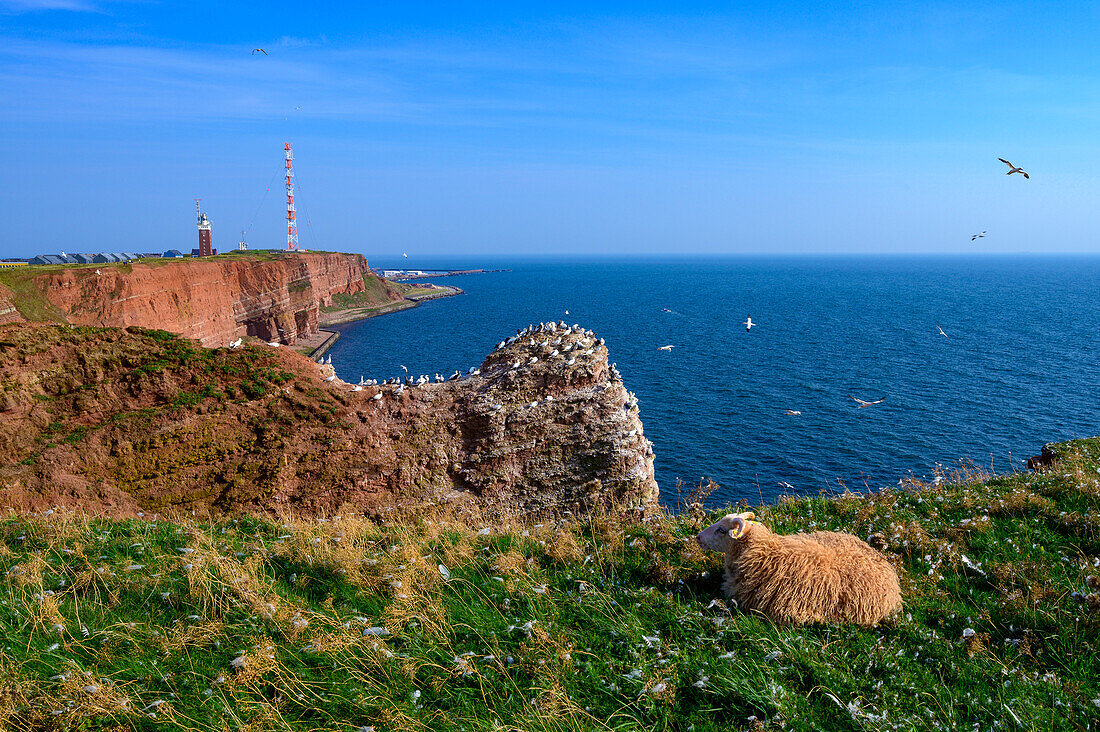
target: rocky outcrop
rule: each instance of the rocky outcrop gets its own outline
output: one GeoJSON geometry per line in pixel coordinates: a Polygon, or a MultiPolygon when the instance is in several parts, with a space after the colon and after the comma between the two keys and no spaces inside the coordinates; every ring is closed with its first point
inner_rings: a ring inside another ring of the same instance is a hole
{"type": "Polygon", "coordinates": [[[183,510],[201,515],[237,511],[274,513],[285,507],[308,513],[355,510],[374,515],[395,506],[447,502],[499,512],[581,509],[610,504],[651,504],[657,497],[652,448],[643,433],[636,400],[622,383],[601,340],[582,329],[545,326],[519,335],[490,354],[475,372],[440,384],[363,386],[348,384],[289,349],[260,345],[210,350],[164,332],[10,324],[0,326],[0,448],[7,457],[0,469],[0,508],[37,509],[64,503],[124,515],[144,511],[183,510]]]}
{"type": "Polygon", "coordinates": [[[0,290],[0,313],[14,306],[28,319],[41,319],[43,313],[64,323],[102,327],[142,326],[176,332],[209,346],[224,345],[244,335],[289,345],[317,331],[320,307],[332,305],[334,295],[372,291],[380,303],[402,297],[370,271],[363,255],[315,252],[258,252],[199,259],[157,260],[129,265],[96,265],[47,270],[31,280],[32,299],[36,294],[38,307],[30,307],[0,290]]]}

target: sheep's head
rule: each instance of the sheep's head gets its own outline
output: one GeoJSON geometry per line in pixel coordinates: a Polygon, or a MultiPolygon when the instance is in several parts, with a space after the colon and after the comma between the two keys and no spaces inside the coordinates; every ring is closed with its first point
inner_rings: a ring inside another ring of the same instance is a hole
{"type": "Polygon", "coordinates": [[[696,538],[698,543],[704,548],[716,551],[726,552],[732,540],[740,539],[745,533],[755,516],[751,511],[739,514],[729,514],[699,533],[696,538]]]}

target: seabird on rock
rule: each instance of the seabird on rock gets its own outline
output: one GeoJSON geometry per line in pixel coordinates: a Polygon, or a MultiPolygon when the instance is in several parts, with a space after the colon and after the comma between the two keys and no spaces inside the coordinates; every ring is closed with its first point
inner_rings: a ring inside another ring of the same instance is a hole
{"type": "Polygon", "coordinates": [[[331,365],[332,362],[331,355],[328,355],[326,361],[324,362],[328,365],[331,365]]]}
{"type": "Polygon", "coordinates": [[[329,382],[334,381],[336,377],[335,373],[325,378],[324,381],[329,382]]]}
{"type": "Polygon", "coordinates": [[[1009,166],[1009,170],[1005,175],[1010,175],[1014,173],[1018,173],[1022,174],[1025,179],[1029,179],[1029,175],[1022,168],[1015,166],[1010,162],[1002,158],[997,159],[1009,166]]]}
{"type": "Polygon", "coordinates": [[[372,396],[370,400],[377,401],[382,399],[382,393],[380,390],[379,392],[372,396]]]}
{"type": "Polygon", "coordinates": [[[536,363],[538,361],[538,357],[531,357],[528,362],[529,365],[532,364],[536,363]]]}
{"type": "Polygon", "coordinates": [[[281,346],[281,343],[277,342],[268,342],[268,345],[273,347],[277,347],[281,346]]]}
{"type": "Polygon", "coordinates": [[[575,357],[569,359],[566,363],[567,366],[572,365],[575,363],[576,359],[575,357]]]}
{"type": "Polygon", "coordinates": [[[362,385],[352,385],[352,390],[357,392],[362,390],[362,385]]]}

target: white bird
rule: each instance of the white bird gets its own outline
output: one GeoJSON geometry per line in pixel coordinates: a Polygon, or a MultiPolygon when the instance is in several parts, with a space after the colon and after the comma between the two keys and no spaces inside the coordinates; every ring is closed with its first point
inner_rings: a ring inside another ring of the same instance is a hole
{"type": "Polygon", "coordinates": [[[672,345],[666,345],[664,346],[658,347],[657,351],[658,350],[666,351],[670,351],[672,350],[674,346],[672,345]]]}
{"type": "Polygon", "coordinates": [[[371,400],[376,401],[381,400],[382,398],[382,392],[380,391],[373,396],[372,395],[371,400]]]}
{"type": "Polygon", "coordinates": [[[565,315],[569,315],[569,311],[567,310],[565,310],[565,315]]]}
{"type": "Polygon", "coordinates": [[[332,361],[331,359],[331,355],[329,355],[326,359],[325,363],[328,365],[331,365],[332,361]]]}
{"type": "Polygon", "coordinates": [[[268,345],[274,347],[278,347],[282,345],[278,342],[268,342],[268,345]]]}
{"type": "Polygon", "coordinates": [[[752,320],[751,316],[747,316],[747,320],[743,323],[746,327],[746,332],[750,331],[755,324],[752,320]]]}
{"type": "Polygon", "coordinates": [[[799,416],[802,414],[801,411],[788,409],[785,413],[786,415],[795,416],[799,416]]]}
{"type": "Polygon", "coordinates": [[[98,269],[95,271],[96,275],[100,275],[101,273],[102,272],[98,269]]]}
{"type": "Polygon", "coordinates": [[[357,392],[362,390],[362,385],[352,385],[352,390],[357,392]]]}
{"type": "Polygon", "coordinates": [[[885,398],[873,401],[868,401],[860,399],[851,395],[848,396],[858,403],[860,409],[884,402],[885,398]]]}
{"type": "Polygon", "coordinates": [[[936,326],[940,334],[949,339],[949,336],[945,333],[941,327],[937,325],[938,326],[936,326]]]}
{"type": "Polygon", "coordinates": [[[403,253],[403,257],[405,258],[409,258],[408,257],[407,253],[403,253]]]}
{"type": "Polygon", "coordinates": [[[325,378],[324,381],[329,382],[331,382],[335,380],[336,376],[337,375],[333,374],[325,378]]]}
{"type": "Polygon", "coordinates": [[[977,234],[973,234],[972,237],[972,241],[974,241],[978,238],[984,238],[987,232],[983,230],[983,231],[977,234]]]}
{"type": "Polygon", "coordinates": [[[357,384],[360,386],[366,385],[365,384],[364,376],[361,375],[360,382],[357,384]]]}
{"type": "Polygon", "coordinates": [[[1029,175],[1022,168],[1015,166],[1010,162],[1002,158],[997,159],[1009,166],[1010,170],[1005,175],[1010,175],[1014,173],[1019,173],[1023,175],[1025,179],[1029,179],[1029,175]]]}

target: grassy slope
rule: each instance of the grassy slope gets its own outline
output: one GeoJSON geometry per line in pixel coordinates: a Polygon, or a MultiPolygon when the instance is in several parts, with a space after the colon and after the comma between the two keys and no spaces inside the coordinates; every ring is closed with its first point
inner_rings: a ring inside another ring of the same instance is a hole
{"type": "Polygon", "coordinates": [[[977,476],[867,496],[788,500],[757,512],[778,531],[829,528],[884,535],[902,572],[907,606],[900,617],[871,630],[840,626],[778,627],[763,619],[710,605],[719,594],[720,557],[699,552],[690,537],[718,514],[694,509],[636,524],[610,515],[488,528],[470,517],[395,518],[381,525],[350,518],[273,524],[251,519],[214,524],[91,521],[73,514],[10,518],[0,524],[0,636],[0,727],[47,725],[85,729],[261,729],[329,730],[620,729],[1092,729],[1100,722],[1097,598],[1085,599],[1087,575],[1100,575],[1100,439],[1063,445],[1061,463],[1045,475],[977,476]]]}

